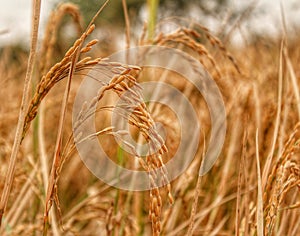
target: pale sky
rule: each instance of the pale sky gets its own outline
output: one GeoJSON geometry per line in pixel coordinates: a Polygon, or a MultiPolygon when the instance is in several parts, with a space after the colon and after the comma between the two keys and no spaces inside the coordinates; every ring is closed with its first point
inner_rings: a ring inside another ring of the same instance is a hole
{"type": "MultiPolygon", "coordinates": [[[[290,26],[298,24],[299,26],[300,18],[300,0],[259,0],[257,6],[257,7],[250,18],[251,20],[242,24],[242,29],[244,33],[252,30],[258,33],[276,35],[281,29],[280,1],[284,2],[283,3],[288,25],[290,26]]],[[[8,33],[0,34],[0,45],[5,45],[22,41],[21,42],[25,45],[29,45],[30,33],[30,26],[31,8],[32,0],[1,0],[0,17],[0,32],[8,30],[8,33]]],[[[59,2],[59,0],[42,0],[41,19],[41,28],[42,30],[45,24],[51,8],[55,2],[59,2]]],[[[200,17],[197,11],[193,11],[189,13],[197,18],[197,15],[201,23],[213,29],[225,19],[208,18],[200,17]],[[208,22],[202,22],[206,20],[208,22]]],[[[230,3],[228,11],[234,11],[243,9],[252,1],[240,0],[229,0],[230,3]]],[[[237,33],[235,40],[239,41],[239,37],[237,33]]]]}
{"type": "MultiPolygon", "coordinates": [[[[0,45],[5,45],[22,41],[25,45],[29,45],[30,35],[31,20],[32,2],[31,0],[0,0],[0,32],[6,30],[9,32],[0,35],[0,45]]],[[[49,15],[51,7],[58,0],[46,0],[42,1],[41,12],[41,24],[42,28],[45,25],[47,16],[49,15]]]]}

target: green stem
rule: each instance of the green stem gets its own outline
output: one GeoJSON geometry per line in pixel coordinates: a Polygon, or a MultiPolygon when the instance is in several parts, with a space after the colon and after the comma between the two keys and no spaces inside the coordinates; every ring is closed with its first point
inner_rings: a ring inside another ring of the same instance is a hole
{"type": "Polygon", "coordinates": [[[148,39],[151,40],[152,40],[155,34],[155,30],[157,18],[157,11],[159,4],[159,0],[147,0],[148,8],[148,39]]]}

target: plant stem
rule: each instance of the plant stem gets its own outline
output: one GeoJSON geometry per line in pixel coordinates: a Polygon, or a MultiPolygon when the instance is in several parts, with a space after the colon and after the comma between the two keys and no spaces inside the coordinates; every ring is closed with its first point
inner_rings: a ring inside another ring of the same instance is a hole
{"type": "Polygon", "coordinates": [[[157,18],[157,11],[159,4],[159,0],[147,0],[148,10],[148,39],[151,40],[152,40],[155,34],[155,30],[157,18]]]}
{"type": "Polygon", "coordinates": [[[21,143],[22,137],[22,132],[25,121],[25,117],[28,106],[29,100],[30,88],[36,55],[36,51],[38,35],[39,22],[40,16],[41,0],[34,0],[33,4],[32,27],[30,51],[24,85],[22,99],[19,113],[19,117],[15,136],[13,145],[8,169],[3,190],[1,197],[0,206],[0,225],[1,227],[2,218],[7,206],[9,196],[14,178],[15,168],[17,157],[21,143]]]}

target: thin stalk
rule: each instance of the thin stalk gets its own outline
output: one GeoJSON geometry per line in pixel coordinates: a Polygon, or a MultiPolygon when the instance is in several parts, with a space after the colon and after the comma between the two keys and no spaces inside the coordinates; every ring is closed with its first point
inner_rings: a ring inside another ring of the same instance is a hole
{"type": "Polygon", "coordinates": [[[159,4],[159,0],[147,0],[148,10],[148,39],[151,40],[152,40],[155,34],[155,30],[157,18],[157,11],[159,4]]]}
{"type": "Polygon", "coordinates": [[[32,23],[31,40],[30,51],[25,78],[22,99],[19,113],[19,117],[16,132],[11,154],[7,173],[3,190],[1,197],[0,206],[0,228],[1,226],[2,218],[7,206],[8,200],[10,193],[14,177],[17,156],[21,144],[22,136],[22,132],[25,121],[25,117],[28,106],[30,94],[30,86],[32,78],[34,66],[36,55],[37,42],[38,38],[38,32],[40,16],[41,0],[33,0],[33,8],[32,23]]]}
{"type": "Polygon", "coordinates": [[[270,170],[273,157],[275,150],[276,144],[278,137],[279,128],[281,119],[282,103],[283,83],[283,66],[284,46],[284,40],[282,40],[281,45],[279,61],[278,82],[278,93],[277,110],[275,122],[275,126],[273,136],[270,153],[269,154],[267,158],[266,163],[263,170],[262,181],[262,188],[264,189],[266,185],[270,170]]]}
{"type": "Polygon", "coordinates": [[[60,163],[61,165],[61,151],[63,135],[63,132],[65,121],[67,110],[67,104],[69,99],[69,95],[71,87],[71,80],[73,76],[75,69],[76,61],[77,63],[79,56],[82,43],[78,48],[72,59],[66,87],[65,90],[61,107],[61,113],[59,122],[58,127],[58,131],[55,148],[52,167],[51,169],[50,178],[48,182],[48,184],[46,196],[46,204],[44,216],[44,226],[43,235],[47,235],[49,225],[48,220],[48,214],[51,208],[52,204],[55,185],[56,180],[57,176],[57,168],[58,170],[60,163]]]}
{"type": "Polygon", "coordinates": [[[126,0],[122,0],[122,2],[124,14],[126,29],[125,28],[126,38],[126,49],[130,48],[131,41],[130,36],[130,22],[128,12],[126,0]]]}
{"type": "MultiPolygon", "coordinates": [[[[117,159],[118,165],[123,166],[124,162],[124,151],[121,146],[120,148],[119,146],[117,153],[117,159]]],[[[114,214],[116,215],[118,211],[118,204],[120,197],[120,189],[118,188],[117,187],[116,192],[114,208],[114,214]]],[[[120,235],[123,235],[123,232],[125,227],[125,223],[126,222],[122,221],[121,226],[120,233],[121,231],[120,235]]],[[[119,169],[118,169],[116,174],[118,183],[120,180],[120,173],[119,169]]],[[[113,231],[112,235],[115,235],[115,229],[113,229],[113,231]]]]}
{"type": "MultiPolygon", "coordinates": [[[[202,176],[198,175],[196,187],[195,189],[194,200],[193,204],[190,218],[190,222],[188,230],[186,235],[193,235],[194,229],[195,220],[195,216],[197,212],[197,208],[199,200],[201,184],[202,176]]],[[[205,142],[205,134],[203,138],[204,146],[202,156],[202,162],[204,161],[206,145],[205,142]]],[[[199,170],[201,165],[200,163],[199,170]]]]}
{"type": "Polygon", "coordinates": [[[257,176],[258,182],[257,186],[258,190],[257,197],[257,208],[256,212],[257,234],[258,236],[262,236],[264,235],[263,208],[262,183],[261,179],[260,162],[259,157],[258,138],[258,128],[256,131],[256,153],[257,171],[257,176]]]}

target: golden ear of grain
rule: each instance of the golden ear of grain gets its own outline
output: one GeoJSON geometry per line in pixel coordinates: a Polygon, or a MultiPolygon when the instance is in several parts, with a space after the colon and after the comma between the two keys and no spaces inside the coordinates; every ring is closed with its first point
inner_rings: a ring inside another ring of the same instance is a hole
{"type": "MultiPolygon", "coordinates": [[[[67,51],[63,59],[50,68],[50,69],[42,78],[37,86],[36,92],[34,94],[27,112],[22,134],[22,140],[23,140],[29,128],[31,122],[35,117],[37,113],[38,108],[41,102],[55,84],[59,81],[68,76],[70,68],[71,61],[78,48],[93,31],[95,29],[95,25],[92,24],[81,36],[80,38],[76,40],[72,47],[67,51]]],[[[101,60],[100,58],[92,59],[89,57],[77,62],[75,66],[75,72],[81,70],[88,69],[92,66],[98,64],[101,60]]],[[[93,40],[88,43],[90,46],[83,48],[85,49],[81,52],[82,54],[88,52],[97,42],[97,40],[93,40]]]]}
{"type": "Polygon", "coordinates": [[[207,69],[209,68],[205,63],[203,59],[201,58],[207,59],[211,64],[216,72],[219,79],[221,76],[220,70],[215,60],[211,54],[209,52],[204,45],[197,42],[192,38],[188,35],[185,34],[185,31],[181,31],[179,32],[175,32],[175,33],[163,36],[164,35],[159,35],[159,38],[155,39],[154,44],[160,45],[161,46],[168,45],[172,45],[181,44],[189,48],[198,53],[199,57],[199,60],[203,66],[207,69]]]}
{"type": "Polygon", "coordinates": [[[295,153],[300,150],[300,122],[295,127],[289,138],[286,142],[284,147],[282,153],[274,166],[271,173],[268,178],[265,191],[264,200],[265,204],[267,204],[264,210],[264,215],[266,223],[265,227],[265,231],[266,235],[272,235],[279,210],[280,206],[284,199],[288,191],[298,184],[300,183],[300,179],[299,172],[293,170],[299,169],[299,162],[292,160],[295,153]]]}
{"type": "MultiPolygon", "coordinates": [[[[162,160],[162,156],[167,150],[163,140],[159,135],[155,127],[155,123],[150,114],[139,91],[140,89],[133,74],[137,74],[140,68],[135,66],[119,65],[121,64],[107,62],[106,66],[112,66],[111,70],[115,75],[106,86],[102,86],[97,95],[89,104],[85,104],[81,111],[78,113],[80,114],[77,118],[76,127],[74,128],[75,132],[82,123],[91,113],[91,111],[104,96],[108,91],[112,91],[117,94],[124,103],[125,104],[129,105],[124,107],[133,110],[128,119],[130,124],[138,128],[150,147],[150,153],[154,153],[147,156],[145,161],[137,154],[136,156],[144,169],[149,173],[150,183],[150,197],[149,216],[152,223],[153,235],[159,235],[161,228],[161,223],[162,205],[160,192],[158,186],[162,184],[157,181],[162,181],[163,184],[167,185],[168,197],[170,204],[173,204],[174,200],[171,194],[171,187],[167,175],[167,171],[162,160]],[[118,68],[123,68],[120,72],[118,68]]],[[[126,142],[123,144],[130,147],[126,142]]]]}
{"type": "MultiPolygon", "coordinates": [[[[209,30],[209,29],[196,22],[193,22],[194,28],[190,28],[178,26],[178,28],[175,32],[167,34],[159,33],[156,37],[153,42],[154,45],[168,46],[175,47],[180,44],[194,51],[198,54],[199,58],[199,62],[204,66],[204,68],[210,71],[210,67],[206,61],[207,61],[211,64],[212,70],[215,70],[217,78],[221,77],[220,69],[218,64],[205,45],[199,42],[202,38],[200,31],[204,34],[210,44],[214,47],[216,46],[225,58],[229,59],[229,60],[239,74],[242,75],[241,70],[235,59],[228,51],[220,39],[213,35],[209,30]]],[[[152,42],[145,41],[145,37],[147,25],[144,25],[144,29],[140,39],[140,45],[144,45],[152,42]]],[[[186,21],[190,24],[187,19],[182,19],[186,21]]]]}

